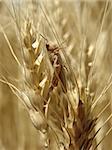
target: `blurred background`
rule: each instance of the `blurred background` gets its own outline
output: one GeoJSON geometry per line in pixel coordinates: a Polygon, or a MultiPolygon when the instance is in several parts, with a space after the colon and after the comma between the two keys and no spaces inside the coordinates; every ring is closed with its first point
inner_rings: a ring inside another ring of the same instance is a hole
{"type": "MultiPolygon", "coordinates": [[[[88,45],[91,51],[96,48],[97,50],[95,65],[94,70],[96,72],[93,78],[91,85],[91,91],[95,92],[96,99],[99,96],[102,90],[108,82],[109,77],[112,71],[112,5],[111,1],[107,2],[106,0],[102,1],[95,0],[89,1],[91,0],[58,0],[54,1],[50,0],[44,0],[40,2],[44,3],[49,12],[47,15],[53,19],[56,29],[62,41],[66,41],[67,49],[67,54],[72,61],[73,68],[77,71],[80,66],[80,51],[83,41],[85,42],[84,47],[84,51],[82,54],[82,68],[81,72],[82,78],[83,83],[87,78],[84,71],[84,65],[86,65],[86,58],[84,54],[88,45]],[[106,10],[105,17],[103,15],[106,10]]],[[[8,77],[9,81],[10,81],[16,85],[21,84],[20,75],[21,74],[17,64],[14,59],[11,53],[7,40],[8,39],[16,55],[21,62],[22,60],[20,50],[21,46],[18,38],[17,29],[17,25],[20,26],[22,25],[25,19],[24,17],[28,10],[31,18],[36,24],[41,14],[39,8],[39,0],[0,0],[0,28],[0,48],[0,76],[8,77]],[[7,34],[7,38],[4,36],[3,31],[7,34]],[[17,24],[15,22],[16,18],[17,19],[17,24]],[[14,16],[14,11],[16,12],[14,16]]],[[[0,82],[0,150],[36,150],[41,149],[41,138],[38,131],[33,126],[26,110],[22,104],[18,99],[12,92],[8,86],[0,82]]],[[[109,103],[109,107],[105,110],[100,119],[96,127],[96,131],[112,113],[112,87],[110,86],[109,90],[104,94],[103,98],[99,101],[95,109],[94,115],[96,115],[109,103]]],[[[112,123],[111,117],[96,138],[96,141],[99,142],[102,137],[107,136],[106,137],[97,149],[100,150],[112,150],[112,133],[106,135],[109,129],[111,129],[112,123]]],[[[45,20],[42,17],[42,27],[48,29],[47,36],[52,37],[50,29],[50,26],[46,24],[45,20]]]]}

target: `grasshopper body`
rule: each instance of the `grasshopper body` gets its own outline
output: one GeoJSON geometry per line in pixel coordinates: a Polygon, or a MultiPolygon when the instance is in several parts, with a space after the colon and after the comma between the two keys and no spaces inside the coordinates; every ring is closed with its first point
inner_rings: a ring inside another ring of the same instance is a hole
{"type": "Polygon", "coordinates": [[[51,90],[53,90],[55,86],[56,88],[57,86],[59,81],[61,82],[62,88],[64,93],[68,92],[67,91],[66,83],[65,72],[63,64],[62,66],[62,61],[61,57],[59,53],[60,48],[56,45],[50,44],[52,43],[47,43],[46,45],[46,49],[47,49],[50,60],[51,63],[54,69],[54,72],[52,82],[50,89],[51,90]]]}

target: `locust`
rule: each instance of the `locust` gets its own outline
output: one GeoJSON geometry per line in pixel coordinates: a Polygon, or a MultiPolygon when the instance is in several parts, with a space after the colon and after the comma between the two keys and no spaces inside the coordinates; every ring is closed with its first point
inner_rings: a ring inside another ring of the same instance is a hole
{"type": "Polygon", "coordinates": [[[54,88],[57,87],[59,82],[61,83],[61,86],[64,93],[68,92],[67,91],[67,88],[65,74],[65,67],[66,69],[65,65],[63,65],[62,59],[59,52],[61,48],[56,44],[52,43],[53,42],[48,41],[48,39],[41,34],[39,35],[44,38],[47,42],[46,43],[46,47],[50,61],[54,69],[53,77],[51,83],[48,94],[48,98],[51,91],[53,91],[54,88]]]}
{"type": "Polygon", "coordinates": [[[62,62],[62,59],[59,53],[60,49],[59,46],[50,42],[48,42],[46,43],[46,47],[49,57],[50,61],[54,69],[53,77],[52,80],[51,85],[49,90],[51,91],[56,87],[57,87],[59,82],[61,82],[61,86],[64,93],[68,92],[67,91],[66,81],[65,74],[65,67],[62,62]]]}

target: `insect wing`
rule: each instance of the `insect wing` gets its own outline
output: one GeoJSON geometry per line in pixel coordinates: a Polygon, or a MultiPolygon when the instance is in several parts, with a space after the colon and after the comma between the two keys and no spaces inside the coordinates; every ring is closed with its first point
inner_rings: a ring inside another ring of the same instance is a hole
{"type": "Polygon", "coordinates": [[[59,57],[59,62],[61,65],[61,70],[59,76],[62,86],[63,92],[66,93],[67,91],[66,79],[65,74],[64,66],[61,64],[63,63],[60,55],[59,55],[58,59],[59,57]]]}

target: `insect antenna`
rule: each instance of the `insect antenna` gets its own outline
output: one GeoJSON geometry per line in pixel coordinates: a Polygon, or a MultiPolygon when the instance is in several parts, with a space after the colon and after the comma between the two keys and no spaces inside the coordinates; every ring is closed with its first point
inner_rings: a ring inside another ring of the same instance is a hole
{"type": "Polygon", "coordinates": [[[48,43],[48,39],[40,33],[40,36],[46,40],[48,43]]]}

